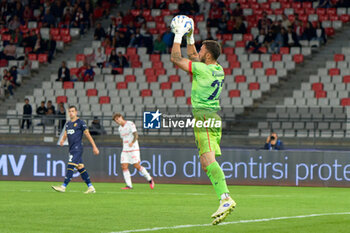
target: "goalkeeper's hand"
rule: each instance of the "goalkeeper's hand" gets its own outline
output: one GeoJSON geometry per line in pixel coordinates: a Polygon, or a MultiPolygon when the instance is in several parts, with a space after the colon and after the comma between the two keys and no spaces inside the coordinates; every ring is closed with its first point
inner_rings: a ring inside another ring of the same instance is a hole
{"type": "Polygon", "coordinates": [[[179,16],[174,17],[172,21],[172,30],[175,35],[174,42],[176,43],[180,43],[181,45],[183,35],[189,32],[192,27],[191,22],[188,17],[181,15],[177,15],[179,16]]]}
{"type": "Polygon", "coordinates": [[[192,27],[190,31],[188,33],[186,37],[187,41],[187,45],[191,45],[195,44],[194,35],[194,22],[192,18],[190,18],[191,23],[192,27]]]}

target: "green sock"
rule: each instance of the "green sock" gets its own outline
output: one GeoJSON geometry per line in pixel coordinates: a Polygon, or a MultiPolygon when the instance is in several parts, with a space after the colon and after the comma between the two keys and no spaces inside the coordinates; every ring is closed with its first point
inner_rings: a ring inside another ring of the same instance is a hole
{"type": "Polygon", "coordinates": [[[217,161],[215,161],[208,166],[206,167],[207,171],[207,174],[210,180],[219,199],[220,200],[221,199],[221,195],[225,193],[229,193],[226,182],[224,173],[223,172],[217,161]]]}

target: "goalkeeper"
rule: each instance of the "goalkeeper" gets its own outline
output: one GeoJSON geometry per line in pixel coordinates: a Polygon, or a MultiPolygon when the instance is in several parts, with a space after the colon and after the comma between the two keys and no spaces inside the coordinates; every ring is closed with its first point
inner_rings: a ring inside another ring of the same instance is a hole
{"type": "MultiPolygon", "coordinates": [[[[219,97],[222,89],[224,78],[224,73],[223,68],[216,62],[221,52],[221,47],[218,42],[211,40],[204,41],[198,54],[194,44],[194,23],[192,19],[186,16],[180,15],[173,18],[171,25],[172,31],[175,33],[174,42],[171,52],[171,61],[181,69],[192,74],[193,78],[191,94],[192,112],[196,121],[205,121],[209,119],[221,122],[221,118],[217,115],[217,111],[220,110],[219,97]],[[184,35],[186,35],[187,41],[187,51],[189,59],[182,58],[180,46],[184,35]]],[[[221,127],[198,128],[196,123],[194,131],[196,143],[199,151],[202,169],[206,172],[220,201],[219,209],[211,216],[214,220],[212,222],[214,226],[224,220],[228,214],[232,211],[236,204],[229,194],[224,174],[215,157],[221,155],[220,143],[221,139],[221,127]]]]}

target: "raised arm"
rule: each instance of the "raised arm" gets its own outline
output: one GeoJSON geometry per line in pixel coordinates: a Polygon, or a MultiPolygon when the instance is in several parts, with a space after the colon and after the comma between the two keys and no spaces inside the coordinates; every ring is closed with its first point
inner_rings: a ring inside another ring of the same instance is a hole
{"type": "Polygon", "coordinates": [[[92,146],[93,148],[93,153],[96,155],[100,154],[99,153],[99,151],[94,141],[94,140],[90,134],[88,129],[87,128],[84,132],[84,134],[92,146]]]}
{"type": "Polygon", "coordinates": [[[198,53],[195,46],[194,33],[194,23],[193,19],[191,19],[192,25],[192,30],[188,33],[186,37],[187,37],[187,52],[188,56],[191,61],[198,62],[200,61],[198,53]]]}
{"type": "Polygon", "coordinates": [[[175,40],[171,51],[171,62],[172,62],[181,69],[187,72],[191,71],[190,70],[190,65],[191,61],[189,59],[185,58],[182,57],[181,52],[180,43],[176,43],[175,40]]]}

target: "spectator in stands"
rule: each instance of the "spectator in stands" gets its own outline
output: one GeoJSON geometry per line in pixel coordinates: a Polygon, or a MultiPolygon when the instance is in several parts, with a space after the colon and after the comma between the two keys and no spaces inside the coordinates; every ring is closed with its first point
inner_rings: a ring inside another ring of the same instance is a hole
{"type": "Polygon", "coordinates": [[[84,33],[85,28],[84,21],[84,16],[83,11],[81,7],[78,7],[78,8],[74,16],[73,21],[71,24],[72,27],[76,28],[80,28],[80,34],[83,35],[84,33]]]}
{"type": "Polygon", "coordinates": [[[112,21],[112,25],[111,23],[107,30],[107,36],[110,36],[108,37],[113,38],[118,30],[118,25],[117,27],[116,21],[112,21]]]}
{"type": "Polygon", "coordinates": [[[315,32],[316,30],[316,40],[317,40],[322,44],[323,44],[327,43],[327,39],[326,35],[325,30],[322,26],[321,22],[319,20],[316,25],[315,32]]]}
{"type": "Polygon", "coordinates": [[[55,122],[55,118],[54,113],[51,108],[49,109],[48,109],[45,116],[44,117],[43,124],[46,126],[50,126],[54,125],[55,122]]]}
{"type": "Polygon", "coordinates": [[[106,134],[106,132],[104,128],[100,123],[100,120],[96,117],[94,117],[94,120],[92,122],[90,128],[89,126],[89,131],[91,135],[102,135],[106,134]]]}
{"type": "Polygon", "coordinates": [[[13,42],[14,40],[14,44],[19,47],[23,44],[22,43],[23,38],[22,34],[20,30],[20,28],[18,28],[11,34],[11,38],[13,42]]]}
{"type": "Polygon", "coordinates": [[[290,47],[299,46],[300,46],[296,33],[294,32],[292,27],[291,26],[288,28],[287,35],[287,43],[286,45],[290,47]]]}
{"type": "Polygon", "coordinates": [[[112,47],[112,43],[109,37],[107,36],[102,43],[101,43],[105,50],[108,48],[111,48],[112,47]]]}
{"type": "Polygon", "coordinates": [[[282,26],[282,20],[276,20],[271,27],[271,29],[275,35],[276,35],[281,32],[282,26]]]}
{"type": "Polygon", "coordinates": [[[346,0],[338,0],[337,5],[336,3],[336,7],[342,7],[349,8],[350,6],[350,1],[346,0]]]}
{"type": "Polygon", "coordinates": [[[57,115],[57,117],[59,121],[58,128],[59,132],[61,132],[66,122],[66,113],[63,103],[59,103],[57,115]]]}
{"type": "Polygon", "coordinates": [[[306,28],[305,26],[303,34],[301,39],[310,41],[312,40],[316,40],[316,31],[311,22],[307,22],[306,24],[306,28]]]}
{"type": "Polygon", "coordinates": [[[174,36],[174,35],[171,31],[170,27],[169,26],[164,34],[163,33],[162,39],[164,43],[165,43],[168,48],[171,48],[173,44],[174,36]]]}
{"type": "Polygon", "coordinates": [[[83,14],[83,18],[84,24],[86,24],[88,29],[90,29],[90,27],[94,25],[93,14],[93,7],[92,9],[91,5],[89,1],[86,1],[84,7],[83,14]]]}
{"type": "Polygon", "coordinates": [[[70,14],[74,11],[74,10],[73,6],[72,6],[70,1],[66,1],[66,6],[65,6],[63,11],[63,15],[67,14],[68,11],[70,14]]]}
{"type": "Polygon", "coordinates": [[[243,9],[241,8],[241,4],[239,3],[237,3],[235,9],[232,10],[231,16],[238,17],[242,17],[243,15],[243,9]]]}
{"type": "Polygon", "coordinates": [[[93,67],[89,64],[88,63],[87,68],[84,72],[82,77],[84,82],[93,81],[95,73],[93,70],[93,67]]]}
{"type": "Polygon", "coordinates": [[[31,62],[28,58],[28,56],[25,56],[23,64],[21,67],[17,68],[17,73],[23,76],[28,77],[29,77],[31,73],[30,74],[31,68],[31,62]]]}
{"type": "Polygon", "coordinates": [[[104,29],[101,25],[101,23],[98,23],[95,29],[94,36],[94,40],[101,40],[105,38],[106,36],[105,30],[104,29]]]}
{"type": "Polygon", "coordinates": [[[189,9],[188,7],[189,13],[191,15],[197,15],[199,12],[199,6],[196,0],[188,0],[188,5],[189,9]]]}
{"type": "Polygon", "coordinates": [[[331,5],[333,5],[331,0],[319,0],[319,6],[318,4],[317,8],[329,8],[333,6],[331,5]]]}
{"type": "Polygon", "coordinates": [[[265,31],[266,32],[267,32],[269,28],[272,23],[270,19],[268,18],[267,17],[267,12],[263,12],[262,16],[263,17],[258,20],[258,25],[257,25],[259,30],[264,29],[265,31]]]}
{"type": "Polygon", "coordinates": [[[53,16],[57,21],[58,22],[60,22],[63,16],[64,7],[62,3],[64,1],[56,0],[52,3],[52,4],[50,8],[50,11],[53,16]]]}
{"type": "Polygon", "coordinates": [[[218,33],[221,34],[225,34],[227,31],[227,22],[226,17],[227,16],[223,15],[222,16],[218,21],[218,33]]]}
{"type": "Polygon", "coordinates": [[[127,47],[129,44],[129,40],[128,40],[123,32],[116,32],[114,38],[113,36],[112,47],[116,48],[117,47],[127,47]]]}
{"type": "Polygon", "coordinates": [[[246,32],[246,27],[243,21],[242,17],[236,17],[236,20],[235,25],[233,29],[233,34],[245,34],[246,32]]]}
{"type": "Polygon", "coordinates": [[[142,36],[142,46],[146,47],[147,49],[147,54],[151,54],[153,50],[153,37],[151,33],[150,33],[148,29],[147,29],[145,34],[143,35],[142,36]]]}
{"type": "Polygon", "coordinates": [[[16,51],[16,47],[13,40],[10,40],[10,43],[6,45],[3,51],[1,52],[0,53],[0,59],[12,60],[16,60],[16,55],[17,57],[16,51]]]}
{"type": "Polygon", "coordinates": [[[21,25],[20,22],[20,21],[17,15],[15,15],[15,17],[14,15],[12,19],[8,24],[8,28],[10,31],[11,32],[16,30],[21,25]]]}
{"type": "Polygon", "coordinates": [[[47,108],[45,106],[45,101],[42,101],[40,106],[36,109],[36,112],[39,118],[40,116],[41,120],[41,123],[37,124],[39,125],[43,125],[43,119],[47,112],[47,108]]]}
{"type": "Polygon", "coordinates": [[[256,36],[255,40],[251,41],[249,41],[246,47],[246,49],[248,53],[251,52],[251,47],[253,53],[259,53],[259,50],[261,46],[262,46],[265,41],[265,33],[264,29],[261,29],[259,35],[256,36]]]}
{"type": "Polygon", "coordinates": [[[9,92],[11,100],[13,98],[14,92],[13,94],[13,90],[15,86],[15,85],[13,81],[13,78],[10,73],[7,69],[4,69],[3,73],[3,77],[1,83],[1,87],[2,87],[9,92]]]}
{"type": "Polygon", "coordinates": [[[227,29],[226,27],[227,33],[229,33],[233,34],[233,32],[235,25],[235,16],[231,15],[229,18],[229,20],[227,22],[227,29]]]}
{"type": "Polygon", "coordinates": [[[33,19],[34,15],[33,17],[33,10],[28,6],[30,5],[26,5],[23,12],[23,17],[22,17],[24,22],[27,22],[33,19]]]}
{"type": "Polygon", "coordinates": [[[23,116],[21,125],[21,129],[24,129],[25,122],[27,125],[27,127],[25,128],[29,129],[31,125],[32,110],[32,106],[29,104],[29,100],[27,97],[25,100],[25,103],[23,107],[23,116]]]}
{"type": "Polygon", "coordinates": [[[111,52],[110,57],[109,55],[108,64],[107,62],[106,67],[117,68],[118,68],[118,64],[117,63],[118,57],[116,53],[116,51],[114,48],[111,52]]]}
{"type": "Polygon", "coordinates": [[[287,37],[287,33],[284,27],[282,27],[280,31],[280,32],[277,33],[275,37],[274,42],[273,41],[270,48],[272,53],[274,53],[278,54],[280,52],[280,48],[286,45],[287,43],[286,44],[287,37]]]}
{"type": "Polygon", "coordinates": [[[264,149],[269,150],[283,150],[284,148],[283,142],[277,138],[279,137],[277,135],[274,131],[269,137],[268,135],[266,142],[264,146],[264,149]]]}
{"type": "Polygon", "coordinates": [[[68,9],[65,8],[64,13],[62,17],[62,18],[61,22],[65,25],[63,26],[61,27],[69,27],[71,20],[72,22],[73,14],[73,9],[72,11],[70,7],[66,8],[68,9]]]}
{"type": "Polygon", "coordinates": [[[131,37],[130,45],[133,47],[136,47],[137,48],[142,46],[142,42],[143,38],[140,32],[140,28],[137,28],[135,34],[134,33],[131,37]]]}
{"type": "Polygon", "coordinates": [[[106,56],[104,52],[102,52],[102,48],[100,46],[97,50],[96,54],[95,55],[95,61],[97,66],[102,69],[104,65],[104,64],[106,61],[106,56]]]}
{"type": "Polygon", "coordinates": [[[23,38],[22,46],[23,45],[25,47],[29,47],[33,48],[35,45],[36,40],[36,36],[34,31],[29,31],[29,35],[27,37],[23,38]]]}
{"type": "Polygon", "coordinates": [[[51,63],[56,50],[56,41],[54,40],[52,35],[50,34],[49,36],[49,40],[47,42],[48,58],[48,62],[51,63]]]}
{"type": "Polygon", "coordinates": [[[162,39],[161,35],[158,35],[155,41],[154,42],[154,48],[153,53],[158,54],[162,54],[166,53],[167,49],[167,47],[163,40],[162,39]]]}
{"type": "Polygon", "coordinates": [[[61,66],[58,71],[58,79],[57,77],[56,81],[67,82],[65,81],[70,81],[70,70],[66,67],[66,63],[67,62],[63,61],[61,66]]]}
{"type": "Polygon", "coordinates": [[[52,110],[52,113],[55,114],[56,113],[55,108],[52,104],[52,102],[50,99],[47,103],[47,108],[46,106],[47,110],[52,110]]]}
{"type": "Polygon", "coordinates": [[[56,25],[56,20],[52,13],[51,12],[49,7],[48,9],[46,9],[44,17],[42,23],[43,21],[43,27],[46,27],[50,28],[51,27],[55,27],[56,25]]]}
{"type": "Polygon", "coordinates": [[[12,81],[13,85],[18,87],[19,86],[21,85],[19,84],[17,78],[18,80],[18,77],[17,66],[12,66],[9,71],[9,72],[12,77],[12,81]]]}
{"type": "Polygon", "coordinates": [[[120,52],[118,52],[117,62],[116,62],[118,67],[124,68],[129,66],[129,64],[125,56],[120,52]]]}
{"type": "Polygon", "coordinates": [[[272,53],[272,51],[271,47],[275,40],[276,35],[274,35],[272,29],[270,29],[266,35],[264,39],[264,45],[270,53],[271,51],[272,53]]]}
{"type": "Polygon", "coordinates": [[[304,32],[304,28],[305,28],[303,24],[300,20],[295,20],[294,25],[295,23],[295,31],[298,41],[301,40],[302,40],[303,32],[304,32]]]}
{"type": "Polygon", "coordinates": [[[83,66],[79,67],[79,68],[76,73],[76,77],[77,79],[75,80],[74,78],[74,81],[80,81],[84,81],[84,76],[85,72],[88,68],[88,63],[85,61],[84,60],[83,66]]]}
{"type": "Polygon", "coordinates": [[[286,30],[287,29],[291,26],[292,26],[292,24],[288,18],[284,13],[282,16],[282,28],[283,26],[286,30]]]}
{"type": "Polygon", "coordinates": [[[33,52],[39,54],[44,52],[45,50],[45,42],[42,38],[40,33],[38,34],[37,35],[35,43],[33,50],[33,52]]]}

